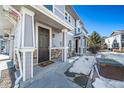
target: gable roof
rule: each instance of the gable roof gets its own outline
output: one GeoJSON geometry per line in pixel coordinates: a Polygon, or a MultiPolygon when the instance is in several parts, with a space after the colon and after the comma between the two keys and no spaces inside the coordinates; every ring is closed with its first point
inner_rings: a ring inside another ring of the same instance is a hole
{"type": "Polygon", "coordinates": [[[111,36],[118,34],[124,33],[124,30],[115,30],[117,31],[113,31],[111,34],[111,36]]]}

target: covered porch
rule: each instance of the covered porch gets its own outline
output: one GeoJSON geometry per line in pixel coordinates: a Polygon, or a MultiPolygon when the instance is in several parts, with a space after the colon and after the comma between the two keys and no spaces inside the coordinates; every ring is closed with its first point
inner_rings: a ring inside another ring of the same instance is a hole
{"type": "Polygon", "coordinates": [[[16,49],[15,47],[17,60],[17,65],[19,65],[20,75],[17,79],[16,84],[18,83],[21,78],[23,78],[23,81],[30,80],[32,77],[33,79],[33,65],[36,65],[45,61],[50,60],[50,61],[56,59],[60,60],[62,62],[67,62],[67,48],[68,50],[67,41],[67,33],[68,31],[72,31],[75,29],[69,25],[61,20],[56,16],[53,14],[48,10],[42,7],[41,9],[34,8],[33,6],[11,6],[19,12],[21,16],[20,15],[19,27],[17,35],[15,35],[17,39],[17,41],[20,41],[17,44],[16,49]]]}
{"type": "MultiPolygon", "coordinates": [[[[46,60],[55,61],[68,62],[68,53],[69,45],[68,47],[69,39],[70,39],[68,35],[68,32],[73,31],[74,31],[74,28],[70,26],[70,25],[65,22],[63,24],[63,20],[60,19],[48,10],[40,6],[41,10],[42,10],[42,8],[44,9],[44,11],[49,12],[47,14],[43,13],[44,12],[30,7],[26,7],[28,8],[35,12],[34,20],[35,26],[35,45],[34,58],[33,56],[34,60],[34,65],[36,65],[43,62],[48,61],[46,60]]],[[[73,35],[72,36],[73,38],[73,35]]]]}
{"type": "MultiPolygon", "coordinates": [[[[4,56],[1,55],[8,55],[9,58],[5,57],[5,59],[13,59],[14,53],[14,34],[16,29],[18,16],[13,14],[15,13],[15,12],[11,10],[6,10],[6,7],[0,6],[0,55],[1,53],[0,57],[1,56],[0,58],[4,56]]],[[[0,60],[4,60],[4,58],[0,59],[0,60]]]]}

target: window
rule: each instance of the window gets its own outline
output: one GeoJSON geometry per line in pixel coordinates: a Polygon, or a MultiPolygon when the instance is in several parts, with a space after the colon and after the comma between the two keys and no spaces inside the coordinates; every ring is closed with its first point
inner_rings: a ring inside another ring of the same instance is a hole
{"type": "Polygon", "coordinates": [[[112,44],[113,48],[119,48],[119,43],[118,43],[116,38],[113,42],[113,46],[112,44]]]}
{"type": "Polygon", "coordinates": [[[124,43],[122,43],[122,47],[124,47],[124,43]]]}
{"type": "Polygon", "coordinates": [[[121,35],[121,40],[124,41],[124,34],[121,35]]]}
{"type": "Polygon", "coordinates": [[[53,11],[53,5],[44,5],[44,8],[45,6],[48,10],[53,11]]]}
{"type": "Polygon", "coordinates": [[[66,12],[65,13],[65,18],[67,21],[67,16],[68,16],[66,12]]]}
{"type": "Polygon", "coordinates": [[[80,33],[80,28],[78,28],[78,32],[80,33]]]}
{"type": "Polygon", "coordinates": [[[114,43],[113,48],[118,48],[119,46],[119,44],[118,43],[114,43]]]}

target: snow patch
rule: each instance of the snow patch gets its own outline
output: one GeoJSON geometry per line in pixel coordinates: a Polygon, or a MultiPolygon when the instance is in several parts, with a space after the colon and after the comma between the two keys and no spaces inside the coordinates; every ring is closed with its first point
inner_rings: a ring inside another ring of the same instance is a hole
{"type": "Polygon", "coordinates": [[[68,62],[71,63],[80,58],[78,57],[80,56],[75,56],[77,57],[72,57],[68,59],[68,62]]]}
{"type": "Polygon", "coordinates": [[[96,57],[99,58],[100,58],[100,56],[104,58],[113,59],[117,61],[123,65],[124,65],[124,54],[120,53],[108,52],[102,52],[98,53],[96,57]]]}
{"type": "Polygon", "coordinates": [[[107,84],[101,79],[97,78],[96,78],[94,83],[93,81],[93,86],[96,88],[108,88],[108,84],[107,84]]]}
{"type": "Polygon", "coordinates": [[[0,70],[3,70],[13,67],[12,62],[11,60],[3,60],[5,61],[0,61],[0,70]]]}
{"type": "Polygon", "coordinates": [[[69,70],[70,72],[79,73],[80,74],[81,73],[86,75],[90,75],[89,74],[92,68],[96,61],[94,56],[83,56],[78,59],[80,60],[75,61],[75,62],[71,68],[69,70]]]}
{"type": "Polygon", "coordinates": [[[96,88],[124,88],[124,81],[119,81],[105,78],[101,77],[100,78],[96,78],[94,82],[93,81],[93,86],[96,88]]]}
{"type": "Polygon", "coordinates": [[[7,55],[0,54],[0,60],[4,60],[9,59],[9,56],[7,55]]]}

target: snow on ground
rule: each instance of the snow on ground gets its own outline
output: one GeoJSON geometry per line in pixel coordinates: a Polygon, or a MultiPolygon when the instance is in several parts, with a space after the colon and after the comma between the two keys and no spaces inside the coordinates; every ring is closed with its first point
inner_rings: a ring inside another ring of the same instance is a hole
{"type": "Polygon", "coordinates": [[[113,59],[124,65],[124,53],[120,53],[110,52],[99,52],[96,57],[98,58],[102,57],[110,59],[113,59]]]}
{"type": "Polygon", "coordinates": [[[5,61],[0,61],[0,70],[3,70],[13,67],[13,62],[10,60],[3,60],[5,61]]]}
{"type": "Polygon", "coordinates": [[[71,63],[80,58],[78,57],[80,56],[75,56],[77,57],[72,57],[68,59],[68,62],[71,63]]]}
{"type": "Polygon", "coordinates": [[[100,78],[96,78],[94,82],[93,81],[93,86],[96,88],[124,88],[124,81],[119,81],[105,78],[101,77],[100,78]]]}
{"type": "Polygon", "coordinates": [[[69,70],[70,72],[79,73],[80,74],[81,73],[86,75],[90,75],[89,74],[92,68],[96,61],[94,56],[83,56],[78,59],[80,60],[75,61],[75,62],[71,68],[69,70]]]}
{"type": "Polygon", "coordinates": [[[0,54],[0,60],[10,59],[9,58],[9,56],[8,55],[0,54]]]}
{"type": "Polygon", "coordinates": [[[95,69],[97,73],[98,77],[96,79],[95,77],[95,81],[91,84],[96,88],[124,88],[124,81],[115,80],[106,78],[104,77],[99,74],[97,66],[95,66],[95,69]]]}

